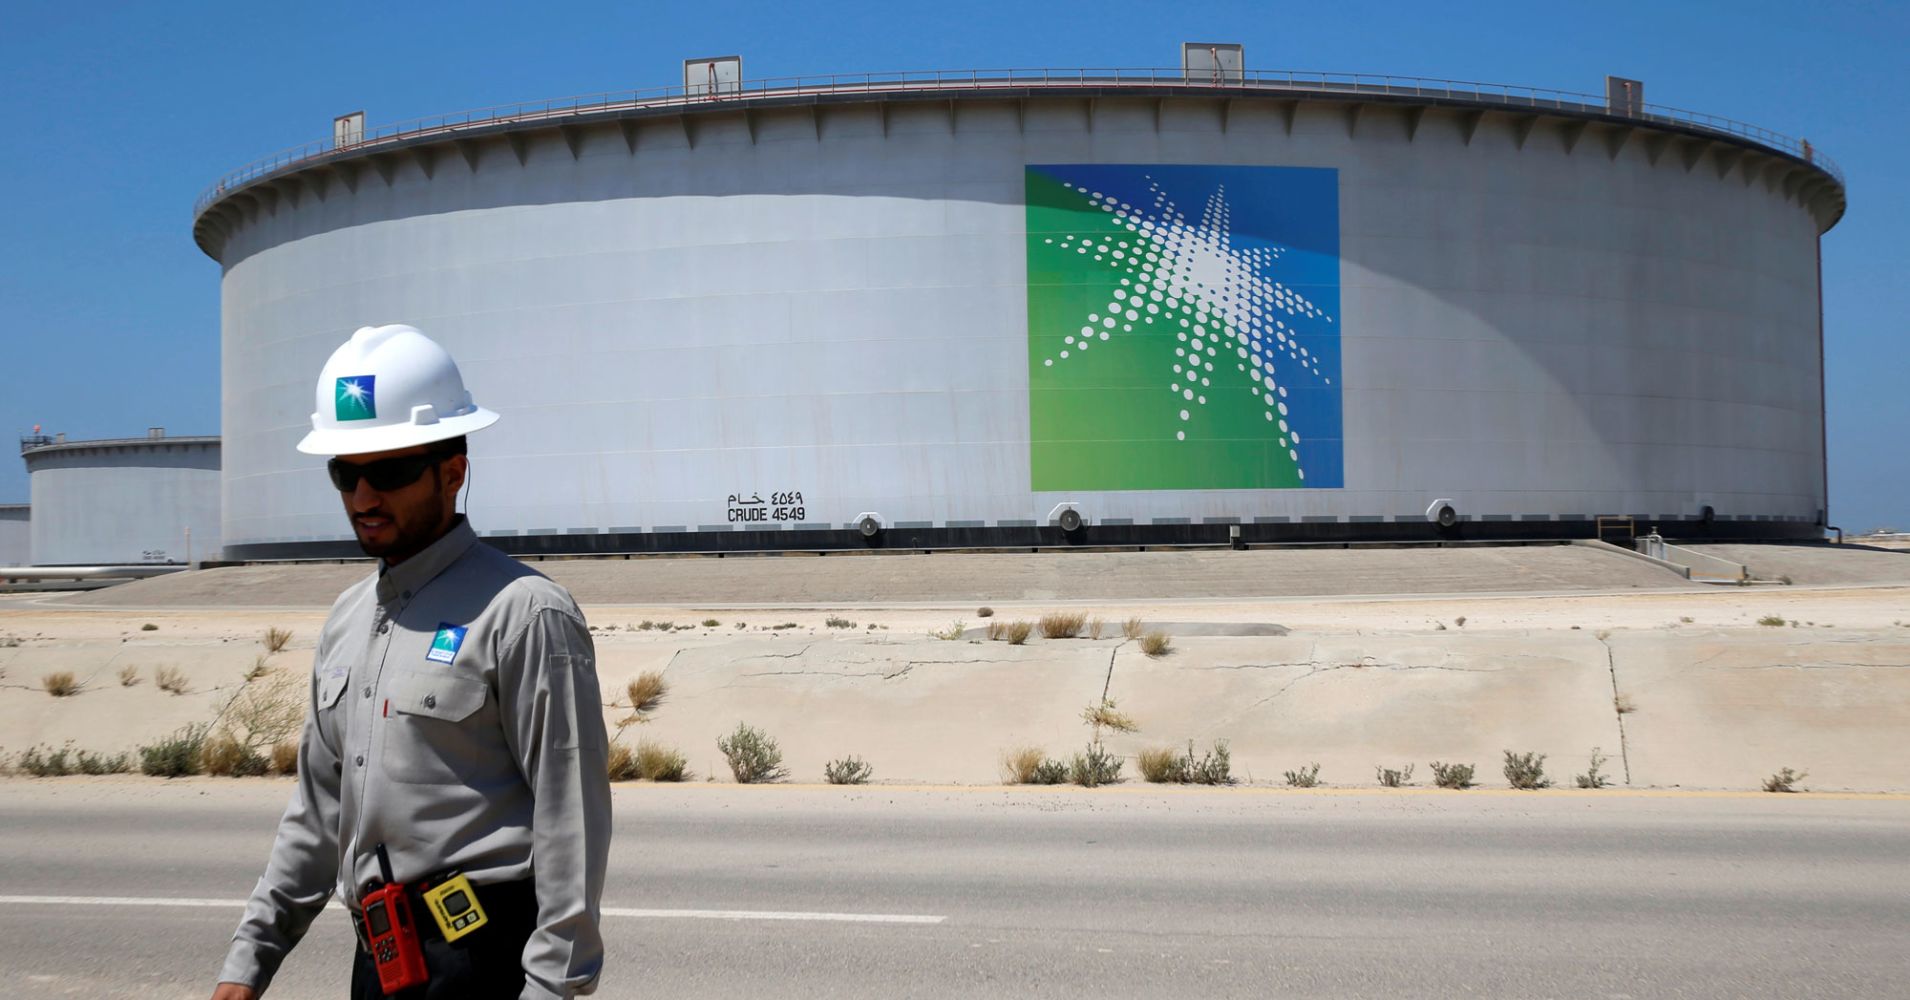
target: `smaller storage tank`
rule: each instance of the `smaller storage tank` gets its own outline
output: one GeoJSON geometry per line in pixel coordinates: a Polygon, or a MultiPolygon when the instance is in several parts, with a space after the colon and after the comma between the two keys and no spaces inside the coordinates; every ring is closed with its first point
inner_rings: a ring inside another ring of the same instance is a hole
{"type": "Polygon", "coordinates": [[[219,556],[221,444],[217,436],[167,438],[163,428],[150,428],[146,437],[68,442],[63,436],[23,440],[21,454],[29,472],[32,517],[28,520],[31,565],[180,564],[219,556]]]}

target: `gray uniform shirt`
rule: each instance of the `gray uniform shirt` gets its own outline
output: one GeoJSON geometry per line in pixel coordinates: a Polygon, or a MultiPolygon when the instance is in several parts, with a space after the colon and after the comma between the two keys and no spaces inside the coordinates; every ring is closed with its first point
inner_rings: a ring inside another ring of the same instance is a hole
{"type": "Polygon", "coordinates": [[[362,890],[380,877],[374,848],[386,844],[397,881],[409,882],[456,867],[470,877],[482,902],[484,884],[535,877],[537,925],[524,950],[525,998],[562,998],[592,992],[601,967],[600,904],[611,826],[605,731],[591,640],[581,613],[563,587],[484,544],[462,518],[454,529],[422,552],[348,589],[337,601],[319,639],[311,685],[312,708],[301,737],[297,789],[281,820],[273,852],[230,947],[221,980],[264,988],[335,889],[355,915],[362,890]]]}

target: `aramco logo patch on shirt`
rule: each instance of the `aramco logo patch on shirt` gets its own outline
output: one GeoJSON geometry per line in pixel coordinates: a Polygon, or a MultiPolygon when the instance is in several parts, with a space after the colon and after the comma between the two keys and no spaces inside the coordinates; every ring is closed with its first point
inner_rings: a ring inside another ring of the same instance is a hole
{"type": "Polygon", "coordinates": [[[370,375],[341,377],[336,380],[336,392],[335,415],[337,420],[344,421],[372,419],[376,417],[375,394],[375,376],[370,375]]]}
{"type": "Polygon", "coordinates": [[[453,662],[468,631],[468,627],[442,623],[434,637],[431,647],[426,656],[427,660],[448,664],[453,662]]]}

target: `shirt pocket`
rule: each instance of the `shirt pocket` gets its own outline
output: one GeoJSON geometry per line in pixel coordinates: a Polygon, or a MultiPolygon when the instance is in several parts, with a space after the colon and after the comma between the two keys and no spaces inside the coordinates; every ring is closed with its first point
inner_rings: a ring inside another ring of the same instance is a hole
{"type": "Polygon", "coordinates": [[[421,784],[464,784],[486,769],[488,757],[495,754],[502,735],[494,731],[486,733],[475,717],[488,699],[488,687],[482,680],[440,671],[423,672],[408,671],[397,674],[388,688],[391,712],[385,733],[383,759],[385,774],[394,781],[421,784]]]}

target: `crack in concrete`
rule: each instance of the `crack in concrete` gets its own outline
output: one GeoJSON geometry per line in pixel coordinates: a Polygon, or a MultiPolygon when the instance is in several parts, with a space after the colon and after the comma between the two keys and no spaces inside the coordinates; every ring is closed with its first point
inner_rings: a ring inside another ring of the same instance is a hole
{"type": "Polygon", "coordinates": [[[1615,666],[1615,653],[1608,639],[1599,639],[1606,649],[1612,692],[1612,705],[1620,737],[1621,761],[1625,774],[1625,780],[1628,787],[1633,782],[1629,765],[1628,742],[1624,717],[1626,713],[1620,710],[1620,701],[1621,697],[1615,666]]]}
{"type": "Polygon", "coordinates": [[[1453,666],[1445,664],[1413,664],[1368,662],[1363,658],[1361,662],[1321,665],[1317,659],[1311,661],[1315,665],[1305,673],[1292,679],[1271,694],[1256,701],[1247,708],[1249,712],[1277,699],[1301,682],[1319,675],[1344,670],[1372,669],[1394,672],[1434,671],[1470,673],[1494,673],[1498,671],[1488,669],[1453,666]]]}

